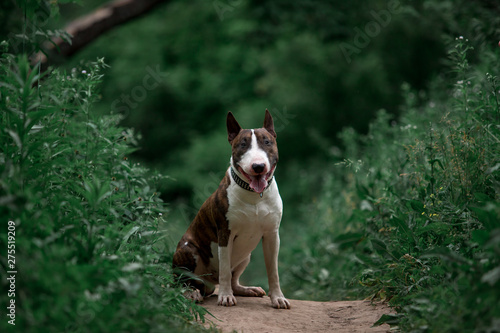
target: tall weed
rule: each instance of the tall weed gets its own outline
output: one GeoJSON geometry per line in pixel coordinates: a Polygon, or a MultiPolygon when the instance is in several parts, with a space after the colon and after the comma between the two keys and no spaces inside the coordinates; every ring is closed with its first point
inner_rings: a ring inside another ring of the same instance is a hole
{"type": "MultiPolygon", "coordinates": [[[[136,148],[138,136],[133,130],[120,127],[118,115],[98,115],[93,112],[92,105],[99,97],[98,86],[106,66],[102,58],[67,73],[57,69],[43,74],[38,66],[31,66],[26,56],[3,53],[0,66],[0,216],[3,220],[0,232],[0,249],[7,249],[7,222],[15,222],[15,259],[17,272],[15,284],[15,326],[8,324],[5,315],[1,322],[2,332],[9,328],[21,332],[150,332],[203,331],[192,322],[203,317],[205,311],[182,297],[181,290],[175,286],[171,275],[169,251],[166,244],[165,214],[167,210],[155,189],[164,178],[131,161],[129,156],[136,148]]],[[[3,256],[0,262],[2,273],[11,270],[3,256]]],[[[2,278],[2,283],[6,288],[8,281],[2,278]]],[[[3,293],[2,304],[7,304],[3,293]]]]}
{"type": "Polygon", "coordinates": [[[435,80],[429,96],[412,91],[407,85],[403,86],[405,101],[400,119],[394,120],[384,111],[379,112],[367,135],[360,135],[349,129],[344,130],[340,136],[345,146],[345,158],[326,174],[324,190],[309,211],[318,211],[310,226],[317,231],[307,241],[307,250],[296,249],[296,254],[305,257],[304,263],[290,268],[298,276],[308,276],[308,282],[314,282],[314,289],[299,280],[287,281],[299,296],[322,293],[331,298],[363,295],[369,299],[387,301],[397,309],[397,315],[385,316],[378,323],[389,322],[406,331],[498,331],[500,288],[500,176],[499,172],[500,112],[498,101],[499,86],[496,74],[499,70],[494,54],[485,48],[481,49],[480,66],[489,70],[483,74],[469,65],[467,55],[474,50],[462,36],[450,49],[451,73],[435,80]],[[341,292],[342,286],[348,287],[348,292],[341,292]]]}

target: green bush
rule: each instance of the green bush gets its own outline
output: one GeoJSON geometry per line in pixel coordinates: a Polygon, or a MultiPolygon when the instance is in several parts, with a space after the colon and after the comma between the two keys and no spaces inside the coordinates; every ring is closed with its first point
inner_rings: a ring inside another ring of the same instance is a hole
{"type": "Polygon", "coordinates": [[[306,246],[297,247],[293,255],[307,258],[290,268],[295,277],[285,281],[287,289],[296,290],[295,295],[326,295],[330,297],[366,296],[370,299],[388,301],[397,310],[397,315],[385,316],[379,321],[397,324],[404,331],[438,332],[447,331],[498,331],[500,288],[500,194],[499,153],[500,133],[499,82],[494,74],[500,72],[494,53],[486,47],[481,47],[477,68],[470,68],[467,57],[472,50],[467,40],[460,36],[449,50],[450,73],[435,80],[428,96],[414,92],[406,85],[402,88],[407,100],[397,121],[382,110],[366,135],[360,135],[349,129],[343,131],[340,136],[345,146],[345,159],[325,173],[325,185],[316,202],[307,211],[317,211],[310,227],[316,230],[308,239],[306,246]],[[299,276],[307,277],[306,281],[295,278],[299,276]],[[419,107],[417,100],[426,101],[419,107]]]}
{"type": "MultiPolygon", "coordinates": [[[[1,294],[3,306],[14,299],[16,307],[15,328],[18,332],[132,332],[198,331],[203,329],[192,323],[203,316],[206,311],[183,298],[180,288],[174,286],[170,267],[171,257],[166,241],[165,218],[166,208],[155,189],[164,177],[157,174],[150,175],[147,169],[129,159],[136,146],[138,136],[132,130],[119,127],[120,115],[96,115],[92,110],[92,103],[99,98],[98,86],[106,66],[102,59],[66,73],[56,69],[43,74],[38,66],[31,66],[25,55],[16,56],[4,53],[0,65],[0,215],[3,219],[0,234],[0,248],[6,252],[8,223],[15,222],[15,266],[2,255],[1,268],[3,272],[17,270],[15,285],[15,298],[1,294]]],[[[11,326],[4,317],[1,322],[2,331],[11,326]]],[[[2,286],[7,287],[8,281],[2,278],[2,286]]]]}

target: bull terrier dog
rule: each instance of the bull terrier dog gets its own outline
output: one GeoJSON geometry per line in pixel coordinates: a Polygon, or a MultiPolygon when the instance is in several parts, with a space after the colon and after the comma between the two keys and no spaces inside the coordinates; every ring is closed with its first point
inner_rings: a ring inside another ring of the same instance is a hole
{"type": "Polygon", "coordinates": [[[266,110],[263,128],[253,129],[242,129],[231,112],[227,113],[227,122],[228,140],[232,148],[230,164],[218,188],[204,203],[178,244],[173,259],[173,268],[178,278],[192,288],[187,296],[201,302],[204,296],[208,296],[214,292],[216,284],[219,284],[218,305],[225,306],[233,306],[237,304],[236,296],[246,296],[261,297],[267,294],[261,287],[242,286],[238,280],[250,261],[251,253],[262,239],[263,250],[269,285],[269,294],[272,306],[279,309],[290,309],[290,303],[284,296],[280,288],[278,270],[279,230],[282,214],[282,202],[274,174],[278,159],[278,151],[272,115],[266,110]]]}

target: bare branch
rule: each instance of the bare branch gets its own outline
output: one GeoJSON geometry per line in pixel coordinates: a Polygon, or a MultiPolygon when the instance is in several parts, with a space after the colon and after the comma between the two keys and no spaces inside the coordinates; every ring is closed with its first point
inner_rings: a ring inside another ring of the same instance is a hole
{"type": "Polygon", "coordinates": [[[53,38],[50,43],[47,43],[44,50],[46,54],[39,52],[31,59],[33,63],[40,61],[43,69],[47,68],[49,60],[46,55],[53,56],[66,58],[72,55],[106,32],[147,12],[157,5],[167,0],[117,0],[108,3],[89,14],[79,18],[67,25],[64,29],[68,34],[72,36],[71,43],[60,37],[53,38]]]}

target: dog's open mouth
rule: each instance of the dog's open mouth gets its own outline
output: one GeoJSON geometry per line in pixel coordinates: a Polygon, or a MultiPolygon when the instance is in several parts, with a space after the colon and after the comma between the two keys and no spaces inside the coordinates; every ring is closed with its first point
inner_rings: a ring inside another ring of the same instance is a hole
{"type": "Polygon", "coordinates": [[[275,168],[275,166],[273,166],[269,172],[260,174],[252,175],[245,172],[244,171],[241,167],[238,167],[238,169],[244,176],[247,180],[251,189],[252,189],[257,193],[262,193],[266,188],[267,187],[269,178],[271,177],[275,168]]]}

